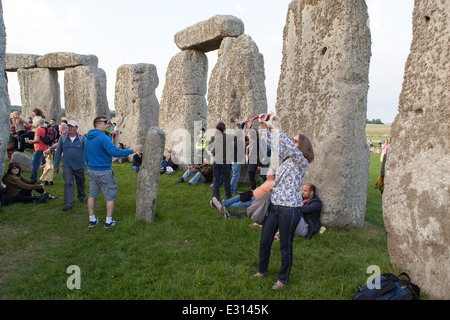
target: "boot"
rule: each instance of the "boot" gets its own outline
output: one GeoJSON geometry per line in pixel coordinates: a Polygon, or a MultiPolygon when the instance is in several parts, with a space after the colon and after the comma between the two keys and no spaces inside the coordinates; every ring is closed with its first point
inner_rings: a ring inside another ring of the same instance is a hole
{"type": "Polygon", "coordinates": [[[182,177],[175,183],[181,183],[185,182],[184,178],[182,177]]]}

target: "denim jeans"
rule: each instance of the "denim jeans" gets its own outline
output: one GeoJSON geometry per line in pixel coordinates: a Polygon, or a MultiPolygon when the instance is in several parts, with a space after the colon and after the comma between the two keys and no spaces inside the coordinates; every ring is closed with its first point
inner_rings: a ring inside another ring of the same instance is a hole
{"type": "Polygon", "coordinates": [[[37,180],[37,178],[38,170],[44,157],[43,152],[45,151],[41,150],[43,151],[35,151],[33,155],[31,166],[32,168],[32,172],[30,178],[31,181],[36,182],[37,180]]]}
{"type": "Polygon", "coordinates": [[[191,177],[193,178],[189,181],[190,184],[195,185],[198,181],[203,182],[205,182],[205,179],[203,175],[199,172],[192,172],[189,170],[187,170],[183,175],[184,182],[185,180],[186,182],[188,178],[191,177]]]}
{"type": "Polygon", "coordinates": [[[240,200],[240,195],[239,195],[229,199],[224,199],[222,202],[223,205],[227,208],[246,208],[250,206],[251,204],[255,199],[253,196],[250,201],[242,202],[240,200]]]}
{"type": "Polygon", "coordinates": [[[213,196],[217,198],[218,199],[220,199],[220,181],[221,175],[223,175],[223,179],[225,192],[225,197],[229,199],[232,196],[231,191],[230,178],[231,164],[219,164],[213,163],[213,196]]]}
{"type": "Polygon", "coordinates": [[[281,265],[278,277],[279,282],[288,283],[292,263],[293,247],[292,248],[295,231],[301,217],[300,207],[291,207],[277,206],[270,203],[268,215],[263,226],[261,235],[258,272],[262,274],[267,274],[273,240],[278,229],[280,232],[281,265]]]}
{"type": "Polygon", "coordinates": [[[241,163],[235,162],[233,162],[232,165],[233,174],[231,180],[230,184],[231,186],[231,192],[232,194],[239,193],[238,186],[239,181],[241,172],[241,163]]]}

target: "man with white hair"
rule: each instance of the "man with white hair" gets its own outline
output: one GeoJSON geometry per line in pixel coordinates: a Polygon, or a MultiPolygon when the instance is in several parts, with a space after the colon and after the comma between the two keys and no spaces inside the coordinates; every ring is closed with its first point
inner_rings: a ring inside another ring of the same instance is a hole
{"type": "Polygon", "coordinates": [[[29,144],[33,144],[35,151],[32,160],[32,171],[30,179],[33,183],[37,182],[37,176],[38,170],[44,157],[43,152],[50,147],[46,144],[45,144],[43,140],[46,134],[45,121],[41,118],[36,121],[37,128],[34,135],[34,140],[28,141],[29,144]]]}
{"type": "Polygon", "coordinates": [[[56,175],[60,170],[60,159],[63,154],[63,177],[65,182],[64,189],[64,206],[63,211],[71,210],[75,202],[75,182],[77,187],[77,195],[80,202],[84,202],[86,194],[85,191],[85,172],[84,145],[85,137],[77,132],[78,128],[77,122],[71,119],[67,124],[69,132],[62,135],[59,140],[54,159],[54,171],[56,175]]]}

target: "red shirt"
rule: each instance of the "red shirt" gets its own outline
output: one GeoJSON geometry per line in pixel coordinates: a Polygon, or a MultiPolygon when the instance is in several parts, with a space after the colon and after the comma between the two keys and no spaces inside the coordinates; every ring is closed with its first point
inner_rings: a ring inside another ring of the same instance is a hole
{"type": "Polygon", "coordinates": [[[38,136],[40,137],[38,142],[34,144],[34,147],[35,151],[43,151],[48,149],[49,147],[48,145],[43,142],[43,138],[45,137],[46,129],[41,127],[39,128],[37,128],[35,132],[35,137],[38,136]]]}

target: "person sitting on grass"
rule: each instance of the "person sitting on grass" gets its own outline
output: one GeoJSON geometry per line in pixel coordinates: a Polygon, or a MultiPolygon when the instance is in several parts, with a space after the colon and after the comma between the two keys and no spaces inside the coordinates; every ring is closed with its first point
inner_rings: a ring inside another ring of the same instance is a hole
{"type": "Polygon", "coordinates": [[[241,217],[246,214],[246,210],[236,211],[228,211],[227,208],[248,208],[252,203],[255,199],[262,196],[271,190],[274,184],[275,176],[275,172],[273,169],[269,169],[267,176],[267,180],[260,186],[254,190],[241,193],[237,196],[233,198],[229,199],[225,199],[221,201],[214,197],[212,201],[212,206],[216,208],[221,212],[222,216],[226,219],[230,218],[232,216],[237,217],[241,217]]]}
{"type": "Polygon", "coordinates": [[[44,185],[41,183],[34,183],[30,180],[26,178],[21,175],[21,168],[19,164],[13,162],[9,164],[7,172],[4,176],[2,180],[6,187],[6,191],[1,201],[3,207],[4,206],[19,202],[24,203],[46,203],[50,199],[56,198],[52,196],[49,193],[44,191],[44,185]],[[35,191],[43,195],[41,196],[34,196],[31,191],[35,191]]]}
{"type": "Polygon", "coordinates": [[[194,167],[190,166],[186,172],[183,175],[176,183],[182,183],[186,181],[189,177],[193,178],[188,182],[188,186],[194,185],[199,181],[204,182],[202,183],[208,182],[212,182],[213,178],[213,167],[212,165],[208,163],[208,159],[204,157],[203,162],[203,164],[199,165],[200,166],[194,167]]]}
{"type": "MultiPolygon", "coordinates": [[[[302,186],[303,207],[302,205],[301,210],[301,217],[300,221],[297,226],[295,231],[295,235],[307,238],[309,241],[321,228],[321,223],[320,216],[322,208],[322,203],[320,199],[316,194],[316,187],[311,183],[307,183],[302,186]]],[[[277,232],[275,236],[275,240],[279,240],[279,232],[277,232]]]]}

